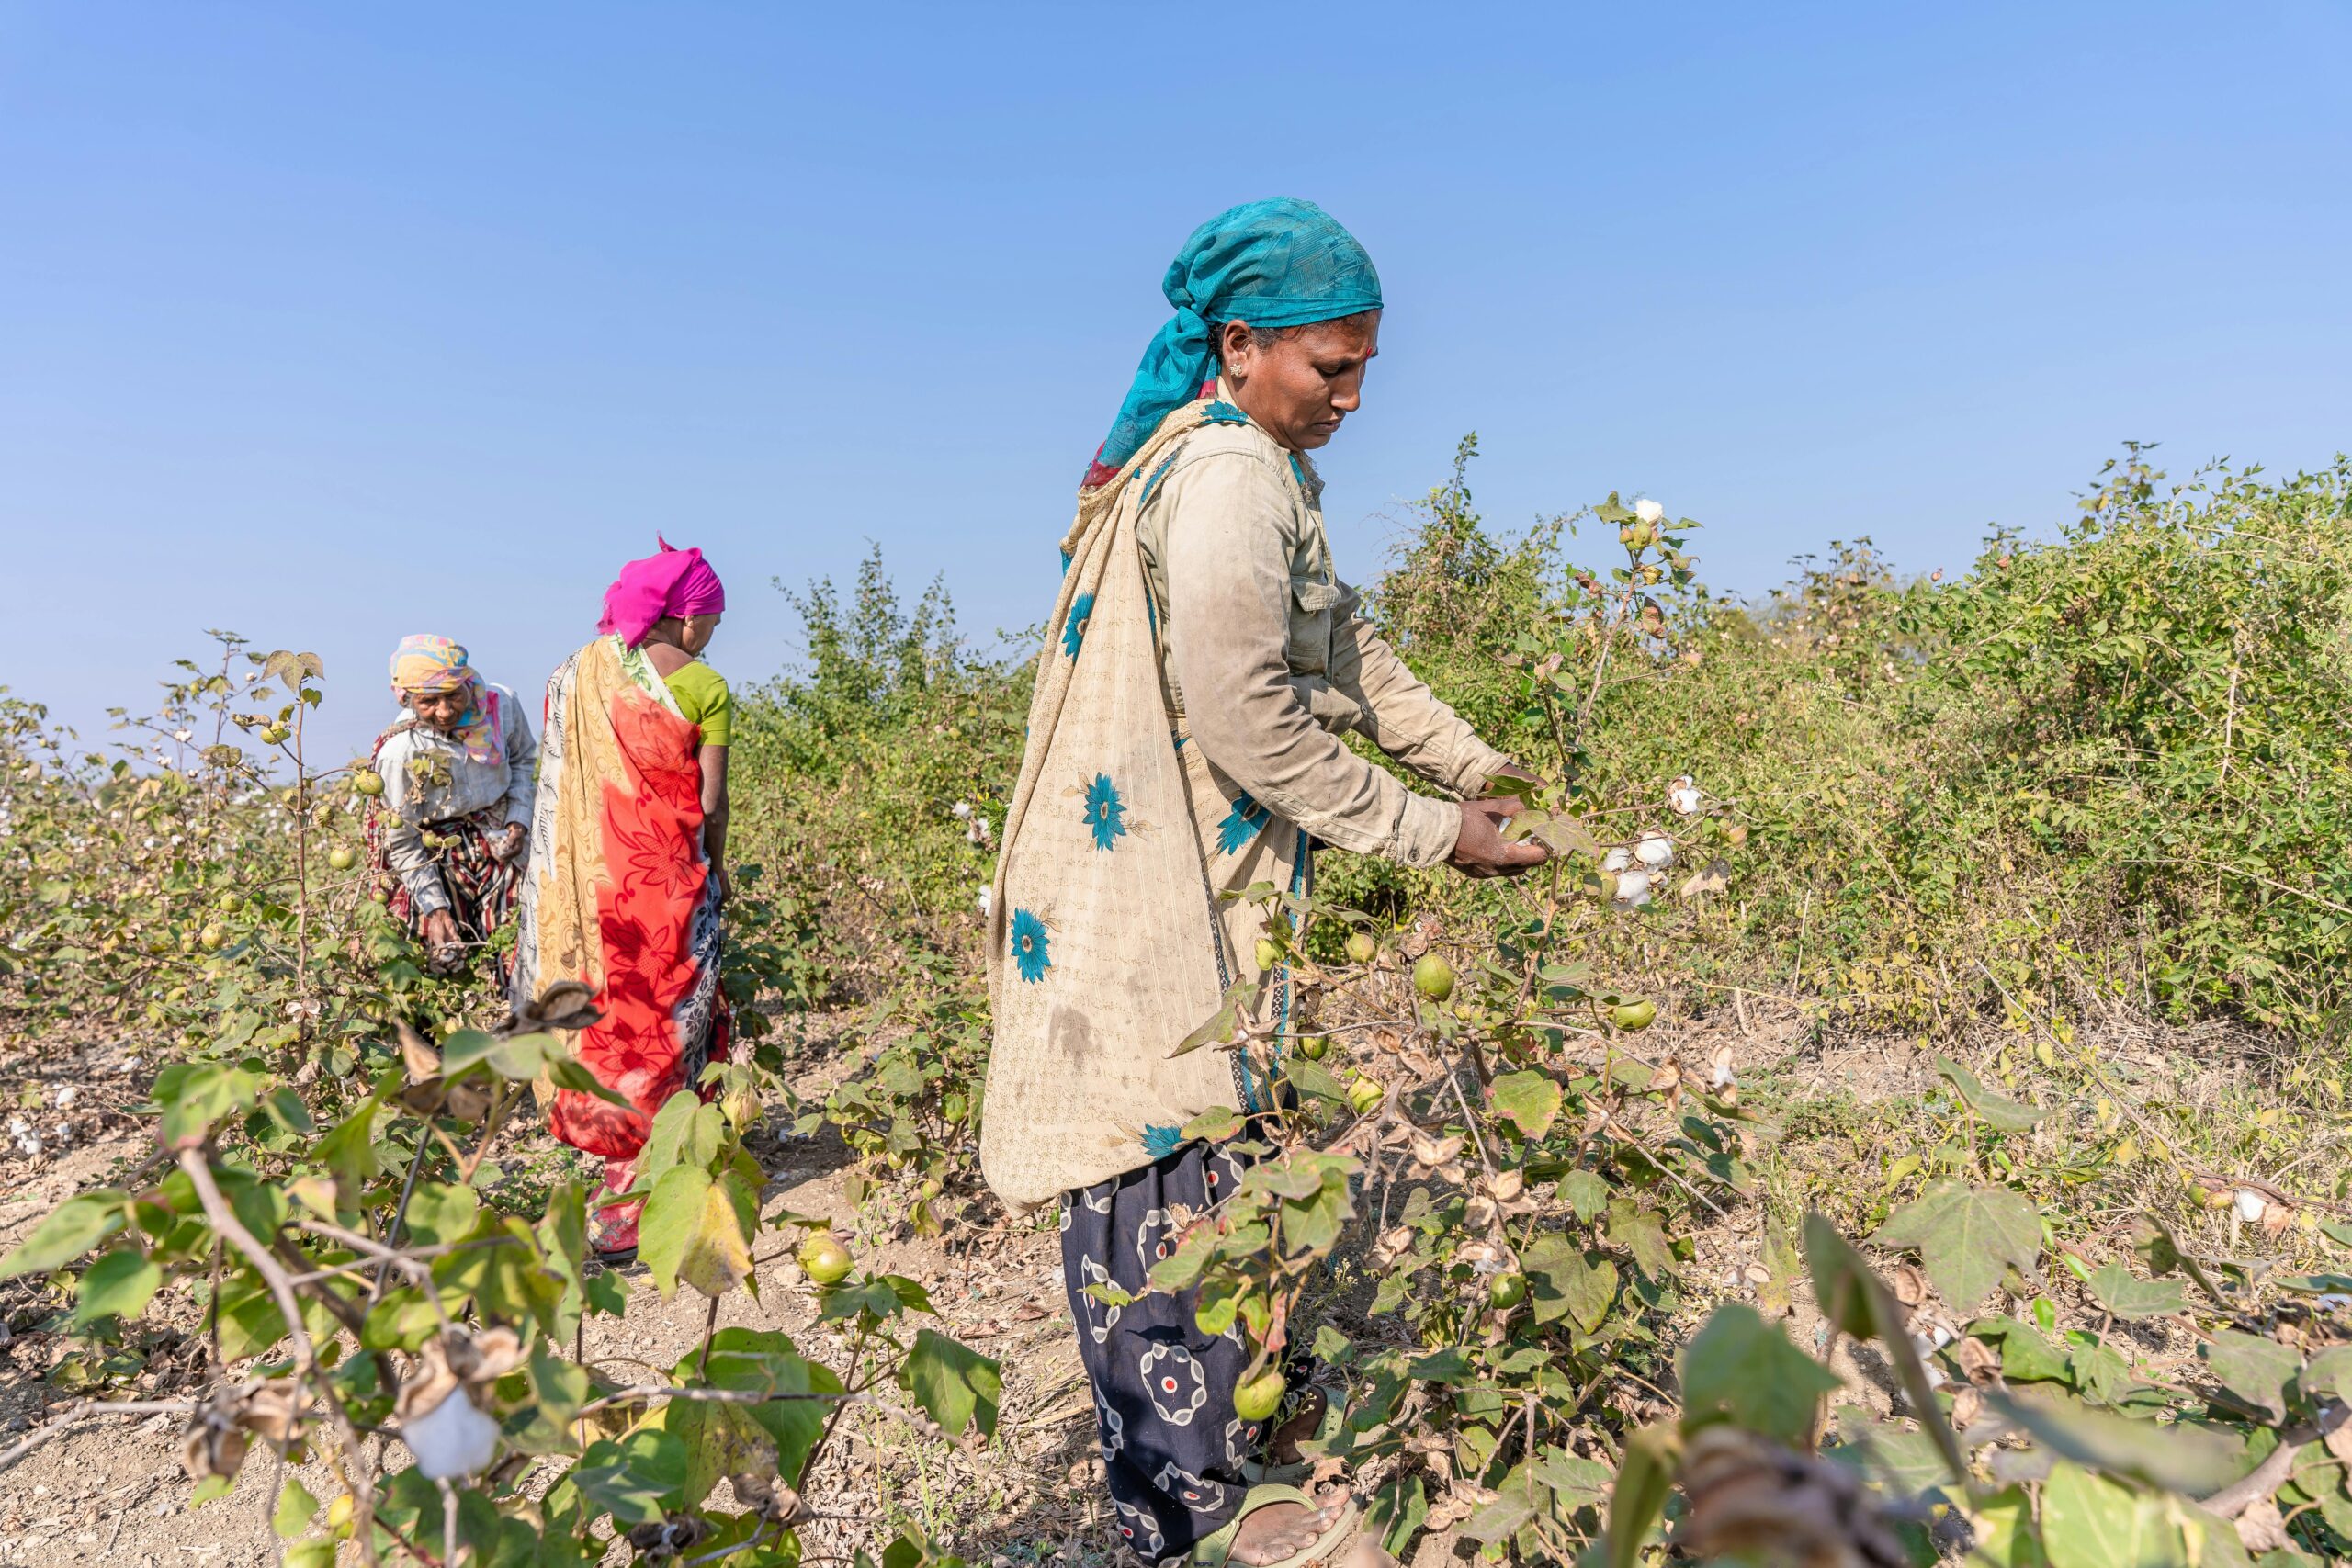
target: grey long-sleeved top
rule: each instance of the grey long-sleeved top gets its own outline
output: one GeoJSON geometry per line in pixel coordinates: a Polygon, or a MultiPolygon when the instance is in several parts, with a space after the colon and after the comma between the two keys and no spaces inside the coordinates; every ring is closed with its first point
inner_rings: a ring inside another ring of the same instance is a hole
{"type": "Polygon", "coordinates": [[[1339,736],[1353,729],[1451,797],[1476,796],[1508,761],[1423,683],[1362,615],[1357,592],[1336,577],[1312,469],[1252,424],[1211,424],[1192,434],[1145,482],[1152,486],[1137,519],[1138,541],[1163,634],[1165,694],[1207,760],[1259,802],[1323,841],[1419,867],[1446,861],[1458,840],[1459,810],[1448,801],[1416,793],[1347,749],[1339,736]]]}

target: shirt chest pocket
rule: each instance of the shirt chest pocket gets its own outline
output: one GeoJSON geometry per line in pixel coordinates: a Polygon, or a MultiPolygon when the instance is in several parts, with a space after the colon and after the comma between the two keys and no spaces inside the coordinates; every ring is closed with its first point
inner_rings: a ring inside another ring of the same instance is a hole
{"type": "Polygon", "coordinates": [[[1316,576],[1294,575],[1291,580],[1285,661],[1294,674],[1328,674],[1332,632],[1332,611],[1340,594],[1337,585],[1316,576]]]}

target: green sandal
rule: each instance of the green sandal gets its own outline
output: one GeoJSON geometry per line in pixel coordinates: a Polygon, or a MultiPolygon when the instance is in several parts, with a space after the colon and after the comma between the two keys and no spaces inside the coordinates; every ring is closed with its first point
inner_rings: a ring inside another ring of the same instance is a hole
{"type": "MultiPolygon", "coordinates": [[[[1296,1503],[1313,1508],[1318,1506],[1316,1498],[1298,1487],[1280,1484],[1254,1484],[1246,1495],[1241,1509],[1223,1528],[1196,1543],[1186,1561],[1197,1568],[1227,1568],[1234,1540],[1243,1521],[1255,1511],[1276,1503],[1296,1503]]],[[[1347,1499],[1338,1518],[1308,1547],[1262,1568],[1307,1568],[1329,1562],[1351,1536],[1359,1520],[1359,1510],[1351,1496],[1347,1499]]]]}

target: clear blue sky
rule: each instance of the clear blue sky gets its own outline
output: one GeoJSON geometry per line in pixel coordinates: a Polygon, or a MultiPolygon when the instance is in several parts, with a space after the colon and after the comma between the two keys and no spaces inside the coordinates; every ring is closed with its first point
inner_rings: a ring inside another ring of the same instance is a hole
{"type": "Polygon", "coordinates": [[[1514,525],[1624,488],[1704,520],[1704,575],[1731,590],[1770,587],[1792,555],[1869,532],[1907,570],[1965,563],[1988,522],[2045,528],[2123,437],[2159,440],[2177,472],[2217,453],[2290,469],[2352,445],[2351,11],[2337,4],[1564,6],[718,6],[0,3],[0,518],[9,639],[0,680],[94,730],[216,625],[325,656],[334,739],[356,745],[388,714],[381,660],[401,632],[434,629],[469,643],[490,675],[528,692],[592,629],[603,584],[659,530],[706,547],[735,597],[712,660],[741,681],[788,662],[797,624],[768,580],[847,575],[873,540],[908,589],[944,571],[968,634],[1031,624],[1048,608],[1075,480],[1164,310],[1157,281],[1187,231],[1234,200],[1291,193],[1323,202],[1375,255],[1391,303],[1366,408],[1325,457],[1341,569],[1370,578],[1395,533],[1394,508],[1439,479],[1463,431],[1482,437],[1474,489],[1491,519],[1514,525]]]}

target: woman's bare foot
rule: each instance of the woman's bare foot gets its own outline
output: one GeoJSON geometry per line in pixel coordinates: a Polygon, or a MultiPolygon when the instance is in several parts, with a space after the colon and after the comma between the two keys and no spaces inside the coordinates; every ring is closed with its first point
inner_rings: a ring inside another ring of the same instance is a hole
{"type": "Polygon", "coordinates": [[[1328,1408],[1328,1397],[1322,1389],[1310,1386],[1302,1396],[1296,1413],[1273,1432],[1268,1441],[1268,1460],[1272,1465],[1286,1466],[1302,1462],[1305,1457],[1299,1448],[1300,1443],[1316,1436],[1328,1408]]]}
{"type": "Polygon", "coordinates": [[[1232,1544],[1229,1562],[1244,1568],[1256,1568],[1280,1562],[1310,1547],[1340,1516],[1348,1500],[1344,1488],[1334,1487],[1318,1494],[1318,1506],[1313,1508],[1295,1503],[1274,1503],[1253,1511],[1243,1519],[1232,1544]]]}

